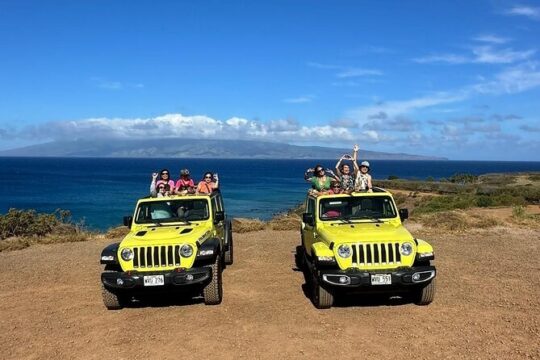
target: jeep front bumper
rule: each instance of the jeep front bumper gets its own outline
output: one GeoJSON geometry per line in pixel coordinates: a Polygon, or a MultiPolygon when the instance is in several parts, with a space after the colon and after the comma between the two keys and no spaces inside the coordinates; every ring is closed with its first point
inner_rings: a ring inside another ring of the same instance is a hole
{"type": "Polygon", "coordinates": [[[170,271],[138,272],[134,271],[124,272],[103,272],[101,275],[101,280],[103,284],[109,288],[116,289],[133,289],[152,288],[177,287],[201,284],[211,279],[212,271],[210,267],[199,267],[201,268],[181,269],[170,271]],[[158,286],[145,286],[145,277],[155,276],[156,275],[163,275],[163,284],[158,286]]]}
{"type": "Polygon", "coordinates": [[[403,268],[393,269],[390,271],[379,270],[375,271],[370,271],[355,269],[342,270],[338,269],[329,269],[319,270],[319,278],[322,283],[333,286],[351,290],[357,289],[360,290],[382,290],[382,291],[399,288],[414,286],[419,286],[429,283],[436,275],[436,270],[434,266],[420,266],[418,267],[403,268]]]}

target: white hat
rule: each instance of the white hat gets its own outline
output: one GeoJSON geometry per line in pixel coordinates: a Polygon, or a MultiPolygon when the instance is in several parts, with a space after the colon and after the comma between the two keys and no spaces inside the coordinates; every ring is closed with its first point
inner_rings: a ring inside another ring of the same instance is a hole
{"type": "Polygon", "coordinates": [[[368,161],[363,161],[361,164],[361,166],[364,166],[368,168],[369,170],[370,166],[370,165],[368,161]]]}

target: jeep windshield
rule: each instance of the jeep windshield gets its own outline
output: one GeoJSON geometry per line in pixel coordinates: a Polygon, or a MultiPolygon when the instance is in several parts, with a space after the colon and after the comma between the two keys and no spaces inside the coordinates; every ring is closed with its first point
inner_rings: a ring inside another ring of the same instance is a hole
{"type": "Polygon", "coordinates": [[[392,199],[388,196],[363,196],[361,197],[345,197],[321,199],[319,209],[320,219],[324,221],[331,221],[340,220],[347,222],[354,220],[359,220],[366,219],[378,221],[382,219],[396,218],[396,211],[392,199]]]}
{"type": "Polygon", "coordinates": [[[159,224],[179,222],[189,223],[191,221],[207,220],[209,217],[209,210],[208,201],[205,199],[176,199],[174,200],[169,200],[145,202],[141,203],[137,209],[135,219],[135,223],[140,224],[159,224]]]}

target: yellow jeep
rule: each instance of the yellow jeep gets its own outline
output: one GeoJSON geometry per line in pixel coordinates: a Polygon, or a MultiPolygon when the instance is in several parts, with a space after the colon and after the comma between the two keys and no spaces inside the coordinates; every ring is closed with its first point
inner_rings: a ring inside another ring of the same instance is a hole
{"type": "Polygon", "coordinates": [[[305,272],[313,304],[320,309],[332,307],[336,295],[353,293],[380,292],[392,295],[412,295],[415,303],[419,305],[426,305],[432,302],[435,292],[435,283],[436,269],[431,263],[434,258],[433,247],[425,241],[413,237],[401,223],[409,216],[406,208],[398,211],[391,194],[386,190],[374,187],[372,193],[361,193],[326,195],[315,196],[308,194],[305,203],[306,211],[303,215],[301,231],[301,244],[296,251],[296,266],[305,272]]]}
{"type": "Polygon", "coordinates": [[[138,200],[133,216],[124,217],[124,224],[130,228],[129,234],[119,243],[109,245],[102,251],[100,263],[106,266],[101,276],[103,300],[107,309],[118,309],[129,303],[134,296],[176,290],[183,292],[193,292],[198,295],[203,294],[205,304],[212,305],[222,303],[222,272],[224,265],[233,264],[233,243],[231,221],[226,220],[221,192],[215,191],[209,195],[168,196],[155,198],[149,197],[138,200]]]}

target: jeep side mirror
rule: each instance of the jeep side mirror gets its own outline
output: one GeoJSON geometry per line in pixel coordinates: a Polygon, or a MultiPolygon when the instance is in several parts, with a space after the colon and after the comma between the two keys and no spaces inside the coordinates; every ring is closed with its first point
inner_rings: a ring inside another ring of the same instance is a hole
{"type": "Polygon", "coordinates": [[[313,214],[307,213],[303,213],[302,217],[302,221],[306,224],[314,227],[315,221],[313,214]]]}
{"type": "Polygon", "coordinates": [[[132,216],[124,216],[123,219],[123,225],[129,227],[127,228],[131,228],[131,225],[133,220],[132,216]]]}
{"type": "Polygon", "coordinates": [[[399,214],[401,221],[407,220],[409,216],[408,209],[406,208],[402,209],[399,209],[399,214]]]}
{"type": "Polygon", "coordinates": [[[214,223],[218,223],[225,220],[225,215],[223,211],[217,211],[215,214],[214,219],[214,223]]]}

